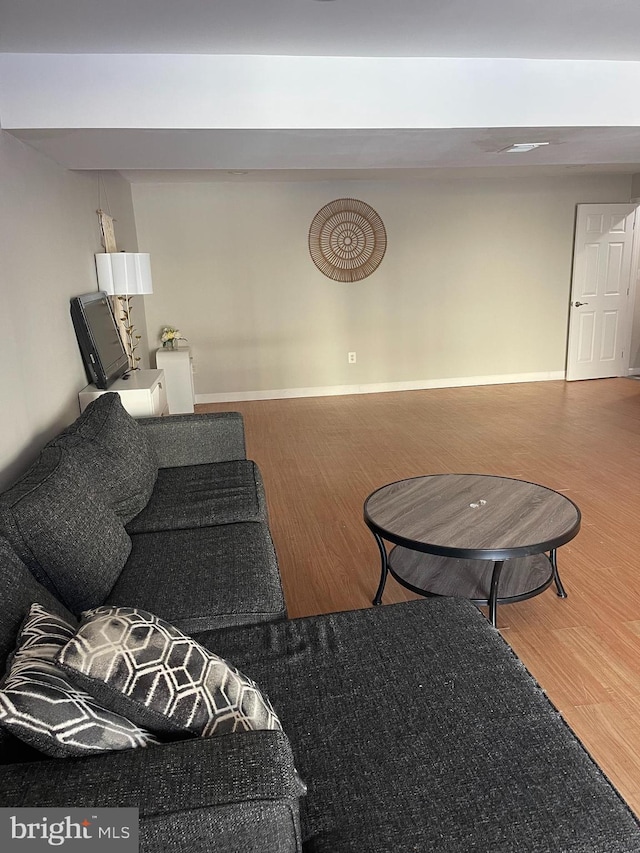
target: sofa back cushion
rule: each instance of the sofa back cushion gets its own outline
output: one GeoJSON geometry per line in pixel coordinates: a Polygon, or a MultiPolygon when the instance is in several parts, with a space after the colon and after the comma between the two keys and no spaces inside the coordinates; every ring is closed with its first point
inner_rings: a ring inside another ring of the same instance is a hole
{"type": "Polygon", "coordinates": [[[103,499],[100,487],[91,478],[81,460],[53,445],[47,445],[38,459],[20,480],[0,497],[0,532],[8,541],[39,582],[49,590],[74,613],[102,604],[117,579],[131,550],[131,541],[120,519],[103,499]]]}
{"type": "Polygon", "coordinates": [[[28,614],[31,604],[38,603],[70,622],[75,622],[74,616],[70,612],[51,592],[42,586],[19,558],[6,540],[0,538],[0,674],[5,670],[8,656],[12,653],[21,624],[28,614]]]}
{"type": "Polygon", "coordinates": [[[147,435],[124,408],[118,394],[110,392],[102,395],[90,404],[77,420],[56,437],[51,443],[69,453],[77,463],[84,466],[91,480],[100,492],[107,504],[125,524],[140,512],[149,501],[158,474],[158,462],[147,435]]]}
{"type": "MultiPolygon", "coordinates": [[[[20,627],[28,614],[32,603],[38,603],[72,624],[76,623],[74,617],[64,605],[48,590],[39,583],[5,540],[0,538],[0,675],[4,673],[15,646],[20,627]]],[[[33,757],[31,750],[3,729],[0,729],[0,763],[33,757]]]]}

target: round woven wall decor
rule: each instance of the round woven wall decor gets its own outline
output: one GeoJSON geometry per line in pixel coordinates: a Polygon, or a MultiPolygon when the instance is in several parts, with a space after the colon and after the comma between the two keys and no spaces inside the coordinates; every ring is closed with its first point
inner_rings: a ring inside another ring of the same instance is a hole
{"type": "Polygon", "coordinates": [[[372,274],[380,264],[385,253],[387,240],[385,228],[381,218],[371,206],[359,200],[350,198],[343,198],[332,201],[319,210],[312,220],[309,232],[309,251],[316,266],[324,275],[336,281],[353,282],[361,280],[372,274]]]}

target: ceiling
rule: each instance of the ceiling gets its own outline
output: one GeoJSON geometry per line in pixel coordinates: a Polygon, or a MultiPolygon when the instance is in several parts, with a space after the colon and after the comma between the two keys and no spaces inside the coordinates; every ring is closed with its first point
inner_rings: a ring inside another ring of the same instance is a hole
{"type": "Polygon", "coordinates": [[[640,60],[640,5],[637,0],[102,0],[0,0],[0,52],[75,53],[164,53],[387,56],[498,57],[640,60]]]}
{"type": "MultiPolygon", "coordinates": [[[[640,0],[179,0],[0,0],[0,53],[293,55],[298,56],[449,57],[640,61],[640,0]]],[[[504,168],[509,173],[565,170],[640,171],[640,127],[577,127],[330,130],[253,130],[213,129],[151,130],[111,128],[11,130],[14,134],[70,169],[120,169],[130,180],[221,179],[225,180],[397,176],[433,175],[434,170],[476,169],[487,175],[504,168]],[[497,154],[515,141],[550,140],[550,145],[524,155],[497,154]]]]}

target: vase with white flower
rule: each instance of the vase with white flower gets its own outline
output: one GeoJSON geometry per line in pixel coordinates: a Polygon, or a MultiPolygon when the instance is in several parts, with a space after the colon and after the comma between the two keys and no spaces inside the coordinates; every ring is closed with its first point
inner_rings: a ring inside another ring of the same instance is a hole
{"type": "Polygon", "coordinates": [[[183,337],[180,331],[173,327],[163,327],[161,334],[161,339],[162,347],[168,349],[177,349],[181,340],[187,341],[186,337],[183,337]]]}

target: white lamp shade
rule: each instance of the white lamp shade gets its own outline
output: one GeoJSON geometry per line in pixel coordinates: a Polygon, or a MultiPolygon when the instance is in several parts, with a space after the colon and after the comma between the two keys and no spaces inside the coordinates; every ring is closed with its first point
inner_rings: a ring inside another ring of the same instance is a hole
{"type": "Polygon", "coordinates": [[[119,252],[117,253],[104,253],[96,254],[96,265],[99,288],[110,295],[122,296],[151,294],[153,292],[150,261],[150,253],[135,253],[119,252]]]}

